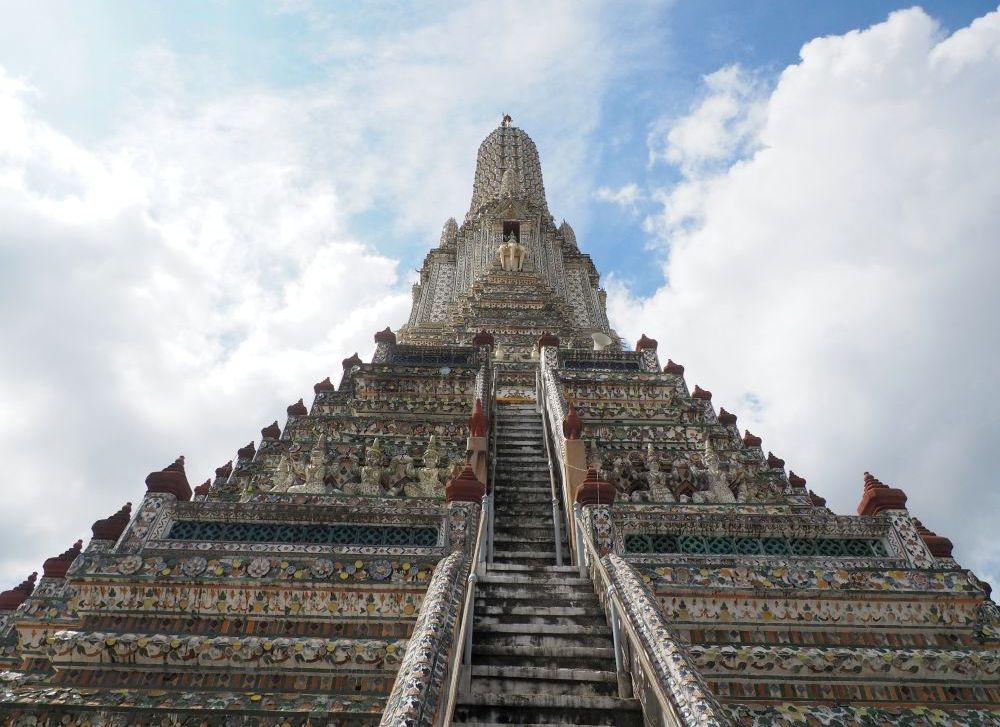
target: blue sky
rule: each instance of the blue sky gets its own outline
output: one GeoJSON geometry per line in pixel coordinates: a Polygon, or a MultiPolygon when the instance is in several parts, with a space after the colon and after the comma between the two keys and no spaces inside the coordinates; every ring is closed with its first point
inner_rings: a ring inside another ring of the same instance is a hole
{"type": "Polygon", "coordinates": [[[144,474],[184,453],[198,482],[320,380],[354,350],[369,351],[372,332],[405,320],[413,273],[449,216],[461,219],[468,206],[477,145],[508,111],[539,147],[551,211],[571,223],[604,277],[615,327],[630,340],[644,332],[661,340],[661,354],[687,364],[690,381],[709,389],[841,512],[851,512],[866,468],[905,488],[924,523],[957,541],[961,561],[996,579],[1000,563],[989,514],[1000,508],[995,480],[982,468],[1000,431],[996,390],[987,374],[1000,351],[991,315],[1000,307],[995,286],[981,277],[996,259],[999,61],[995,2],[927,2],[918,7],[882,2],[470,2],[466,3],[24,2],[0,2],[0,336],[17,344],[0,352],[0,448],[10,479],[23,484],[0,495],[16,526],[0,537],[0,584],[16,581],[128,499],[140,499],[144,474]]]}

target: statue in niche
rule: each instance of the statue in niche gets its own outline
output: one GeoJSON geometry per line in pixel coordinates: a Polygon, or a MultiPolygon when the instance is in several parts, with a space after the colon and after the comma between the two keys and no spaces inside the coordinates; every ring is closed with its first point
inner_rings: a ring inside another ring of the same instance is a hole
{"type": "Polygon", "coordinates": [[[652,444],[647,444],[647,477],[650,500],[654,502],[675,502],[674,494],[670,489],[669,483],[670,475],[663,468],[659,457],[655,451],[652,444]]]}
{"type": "Polygon", "coordinates": [[[736,501],[729,483],[729,464],[724,462],[715,447],[711,436],[705,436],[704,458],[707,469],[706,476],[708,488],[702,495],[704,502],[731,503],[736,501]]]}
{"type": "Polygon", "coordinates": [[[679,502],[690,502],[692,498],[698,491],[698,479],[690,462],[685,458],[678,458],[673,461],[670,476],[670,487],[674,495],[679,502]]]}
{"type": "Polygon", "coordinates": [[[527,248],[519,242],[515,235],[511,233],[500,246],[498,251],[501,268],[505,271],[519,272],[523,270],[524,262],[527,256],[527,248]]]}
{"type": "Polygon", "coordinates": [[[740,462],[733,467],[728,480],[729,487],[736,501],[742,502],[756,498],[756,490],[753,471],[750,465],[740,462]]]}
{"type": "Polygon", "coordinates": [[[272,492],[286,492],[288,488],[294,484],[294,476],[291,469],[287,455],[283,453],[280,458],[272,478],[272,486],[269,491],[272,492]]]}
{"type": "Polygon", "coordinates": [[[338,459],[331,474],[327,476],[328,483],[334,492],[342,492],[350,494],[354,494],[358,487],[356,482],[358,470],[358,459],[353,450],[350,450],[338,459]]]}
{"type": "Polygon", "coordinates": [[[610,482],[626,497],[635,501],[643,500],[648,488],[648,482],[641,469],[641,463],[625,453],[613,459],[610,482]]]}
{"type": "Polygon", "coordinates": [[[414,481],[417,477],[417,470],[414,464],[414,458],[404,452],[391,458],[388,470],[388,491],[391,496],[400,496],[404,494],[406,486],[414,481]]]}
{"type": "Polygon", "coordinates": [[[286,492],[295,493],[318,494],[326,494],[327,490],[325,482],[326,474],[326,440],[325,436],[320,436],[311,450],[308,461],[305,467],[305,483],[289,486],[286,492]]]}
{"type": "Polygon", "coordinates": [[[361,482],[359,494],[368,495],[382,495],[382,485],[384,456],[381,447],[380,440],[376,437],[365,453],[365,463],[361,471],[361,482]]]}
{"type": "Polygon", "coordinates": [[[436,441],[436,436],[431,435],[422,458],[422,465],[417,471],[418,478],[417,482],[406,483],[403,488],[406,495],[412,497],[436,497],[443,496],[444,488],[442,474],[446,474],[447,470],[440,467],[441,454],[436,441]]]}

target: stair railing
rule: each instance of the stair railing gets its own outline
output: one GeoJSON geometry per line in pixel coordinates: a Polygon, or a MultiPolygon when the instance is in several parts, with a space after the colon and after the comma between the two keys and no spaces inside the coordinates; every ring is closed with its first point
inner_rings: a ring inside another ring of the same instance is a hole
{"type": "Polygon", "coordinates": [[[487,538],[485,552],[486,561],[490,564],[494,563],[495,495],[495,485],[497,438],[497,394],[499,369],[494,363],[491,367],[491,387],[489,409],[489,458],[487,492],[489,499],[489,514],[487,526],[487,538]]]}
{"type": "MultiPolygon", "coordinates": [[[[556,560],[556,566],[563,566],[562,555],[559,498],[555,478],[553,459],[550,442],[550,421],[544,404],[540,398],[540,413],[543,425],[543,438],[545,442],[546,457],[550,484],[551,503],[554,533],[556,560]]],[[[541,385],[538,390],[541,394],[541,385]]],[[[539,381],[540,376],[536,373],[539,381]]]]}
{"type": "Polygon", "coordinates": [[[438,713],[435,724],[445,727],[451,724],[460,688],[459,683],[460,677],[462,682],[461,691],[468,691],[471,686],[471,662],[473,643],[474,604],[478,579],[477,571],[481,565],[485,567],[484,549],[488,531],[489,509],[489,495],[483,495],[475,543],[471,557],[472,568],[467,583],[461,614],[461,621],[457,628],[451,650],[454,657],[448,661],[447,690],[447,699],[442,710],[438,713]]]}
{"type": "MultiPolygon", "coordinates": [[[[630,655],[634,662],[631,667],[641,671],[643,687],[651,691],[662,722],[683,727],[732,727],[732,722],[709,689],[671,627],[667,625],[653,599],[627,563],[614,555],[607,556],[623,584],[617,585],[598,552],[593,538],[583,530],[584,519],[579,508],[577,521],[578,539],[583,542],[592,581],[599,596],[603,593],[614,640],[619,696],[627,698],[632,696],[631,679],[626,666],[626,656],[630,655]]],[[[653,706],[647,698],[643,700],[646,724],[658,723],[656,716],[648,713],[653,706]]]]}

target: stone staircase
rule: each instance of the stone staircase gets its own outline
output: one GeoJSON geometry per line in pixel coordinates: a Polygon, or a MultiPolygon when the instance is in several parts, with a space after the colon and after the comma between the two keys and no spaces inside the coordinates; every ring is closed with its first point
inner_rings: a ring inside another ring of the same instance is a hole
{"type": "MultiPolygon", "coordinates": [[[[478,582],[475,603],[471,687],[459,695],[453,724],[478,725],[545,724],[642,726],[642,713],[637,700],[618,698],[612,635],[589,578],[580,578],[576,567],[556,565],[550,487],[541,419],[533,404],[499,404],[497,414],[497,450],[495,500],[494,562],[478,582]]],[[[564,563],[569,561],[566,533],[562,533],[564,563]]]]}

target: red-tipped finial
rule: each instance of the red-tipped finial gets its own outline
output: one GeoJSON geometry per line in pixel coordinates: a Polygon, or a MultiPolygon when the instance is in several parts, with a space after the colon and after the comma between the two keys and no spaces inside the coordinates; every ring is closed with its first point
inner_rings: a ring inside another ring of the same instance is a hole
{"type": "Polygon", "coordinates": [[[232,473],[233,467],[233,461],[231,460],[222,466],[215,469],[215,473],[216,479],[226,481],[232,473]]]}
{"type": "Polygon", "coordinates": [[[679,375],[683,375],[685,368],[683,365],[675,363],[670,359],[668,359],[667,363],[664,367],[664,372],[670,374],[679,375]]]}
{"type": "Polygon", "coordinates": [[[388,326],[384,330],[377,332],[374,336],[374,340],[376,344],[385,343],[392,345],[397,345],[397,337],[388,326]]]}
{"type": "Polygon", "coordinates": [[[583,506],[592,505],[609,505],[613,503],[617,492],[614,486],[601,478],[593,467],[589,467],[585,478],[576,491],[575,502],[583,506]]]}
{"type": "Polygon", "coordinates": [[[911,518],[916,530],[932,555],[936,558],[952,558],[953,545],[950,539],[938,535],[924,526],[918,518],[911,518]]]}
{"type": "Polygon", "coordinates": [[[467,463],[459,475],[450,479],[447,483],[445,489],[445,498],[448,503],[458,501],[479,503],[486,493],[486,485],[477,479],[470,464],[467,463]]]}
{"type": "Polygon", "coordinates": [[[885,510],[892,510],[905,509],[907,497],[901,489],[888,487],[868,472],[864,472],[864,488],[862,497],[857,510],[860,516],[873,516],[885,510]]]}
{"type": "Polygon", "coordinates": [[[180,456],[177,460],[160,471],[151,472],[144,481],[147,487],[147,492],[173,494],[178,500],[187,501],[191,499],[192,491],[187,479],[184,467],[184,457],[180,456]]]}
{"type": "Polygon", "coordinates": [[[649,338],[643,333],[634,346],[636,351],[648,350],[657,350],[658,343],[655,339],[649,338]]]}
{"type": "Polygon", "coordinates": [[[470,437],[476,437],[478,438],[485,437],[489,426],[489,420],[483,410],[482,400],[478,398],[475,401],[474,411],[467,421],[470,437]]]}
{"type": "Polygon", "coordinates": [[[37,579],[37,572],[33,572],[29,577],[13,588],[9,590],[0,592],[0,611],[12,611],[18,608],[33,592],[35,583],[37,579]]]}
{"type": "Polygon", "coordinates": [[[262,439],[266,440],[270,439],[273,440],[279,439],[281,435],[281,430],[277,421],[275,421],[261,430],[262,439]]]}
{"type": "Polygon", "coordinates": [[[790,471],[788,477],[789,483],[793,488],[802,489],[806,487],[807,480],[795,474],[794,471],[790,471]]]}
{"type": "Polygon", "coordinates": [[[82,549],[82,540],[78,540],[73,546],[59,555],[47,559],[43,564],[43,577],[64,578],[69,568],[80,553],[82,549]]]}
{"type": "Polygon", "coordinates": [[[322,392],[330,392],[335,391],[335,387],[329,376],[321,381],[314,384],[314,393],[318,394],[322,392]]]}
{"type": "Polygon", "coordinates": [[[475,334],[472,340],[472,344],[475,346],[493,346],[495,343],[495,339],[493,335],[485,330],[482,330],[475,334]]]}
{"type": "Polygon", "coordinates": [[[712,397],[711,391],[701,389],[698,385],[695,385],[694,389],[691,395],[694,398],[703,400],[710,401],[712,397]]]}
{"type": "Polygon", "coordinates": [[[785,464],[784,460],[776,456],[771,452],[769,451],[767,455],[767,464],[769,468],[774,469],[783,469],[785,464]]]}
{"type": "Polygon", "coordinates": [[[119,511],[106,518],[98,520],[92,525],[93,538],[99,540],[117,541],[128,524],[130,518],[132,507],[132,502],[127,502],[119,511]]]}
{"type": "Polygon", "coordinates": [[[735,426],[737,420],[737,416],[727,411],[723,408],[720,408],[718,415],[719,423],[725,426],[735,426]]]}
{"type": "Polygon", "coordinates": [[[826,504],[826,499],[818,495],[810,489],[808,493],[809,498],[812,505],[818,507],[824,507],[826,504]]]}
{"type": "Polygon", "coordinates": [[[539,350],[547,346],[558,347],[560,344],[560,339],[551,333],[546,331],[537,339],[536,346],[539,350]]]}
{"type": "Polygon", "coordinates": [[[747,447],[760,447],[762,443],[762,439],[759,437],[753,434],[748,430],[745,430],[743,440],[744,445],[747,447]]]}
{"type": "Polygon", "coordinates": [[[238,450],[238,461],[249,461],[253,459],[256,453],[255,443],[252,441],[247,445],[239,449],[238,450]]]}
{"type": "Polygon", "coordinates": [[[562,426],[564,437],[569,440],[576,440],[580,439],[583,431],[583,423],[572,402],[569,402],[568,409],[563,419],[562,426]]]}
{"type": "Polygon", "coordinates": [[[356,366],[360,366],[363,363],[359,356],[356,351],[352,356],[342,361],[343,370],[347,371],[356,366]]]}
{"type": "Polygon", "coordinates": [[[301,397],[298,401],[288,406],[286,410],[288,416],[304,416],[308,414],[308,410],[301,397]]]}

